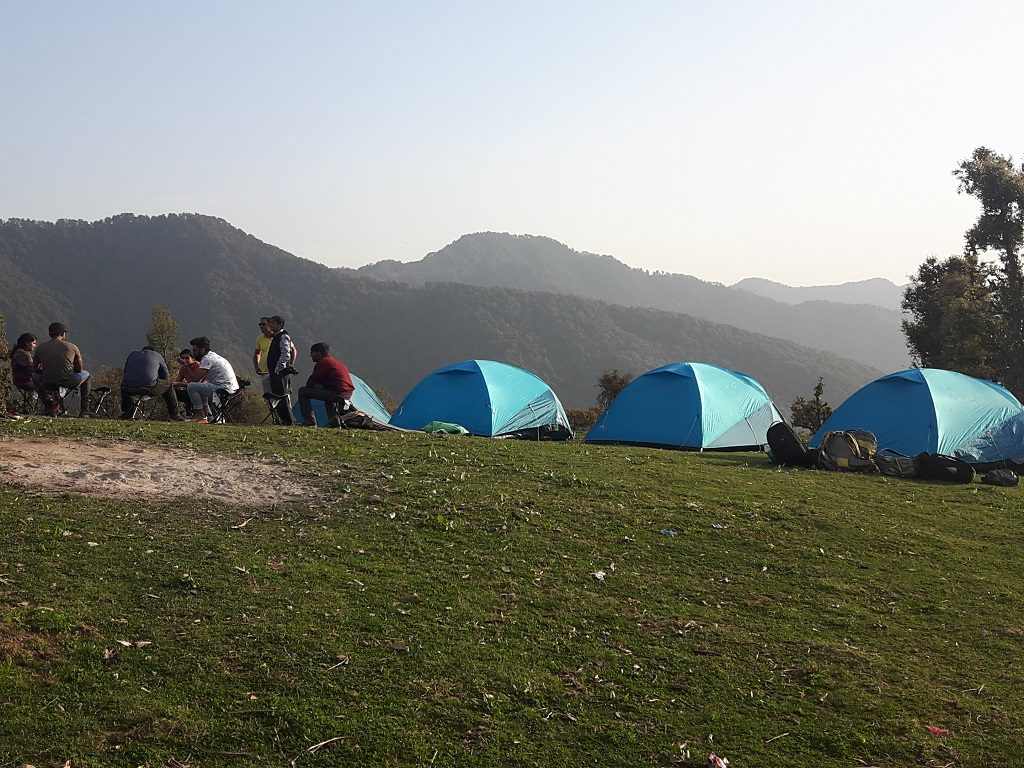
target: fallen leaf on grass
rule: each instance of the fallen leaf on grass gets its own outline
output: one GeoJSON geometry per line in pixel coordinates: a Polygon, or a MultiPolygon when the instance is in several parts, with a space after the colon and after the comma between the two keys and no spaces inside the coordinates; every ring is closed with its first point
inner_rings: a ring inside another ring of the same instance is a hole
{"type": "Polygon", "coordinates": [[[250,517],[241,523],[230,527],[234,530],[238,530],[243,528],[250,522],[254,519],[254,517],[250,517]]]}
{"type": "Polygon", "coordinates": [[[599,581],[604,581],[606,574],[606,572],[602,570],[598,570],[590,574],[593,578],[599,581]]]}
{"type": "Polygon", "coordinates": [[[947,735],[951,732],[946,728],[940,727],[932,725],[927,725],[925,726],[933,735],[947,735]]]}

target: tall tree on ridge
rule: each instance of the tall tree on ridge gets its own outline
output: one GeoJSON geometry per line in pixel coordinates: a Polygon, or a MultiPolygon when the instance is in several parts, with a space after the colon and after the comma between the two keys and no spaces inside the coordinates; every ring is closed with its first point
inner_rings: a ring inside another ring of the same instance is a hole
{"type": "Polygon", "coordinates": [[[923,367],[944,368],[987,379],[1001,378],[1002,361],[994,359],[994,342],[1004,335],[996,308],[993,266],[980,262],[975,255],[949,257],[943,262],[932,256],[921,265],[904,292],[902,307],[907,316],[901,323],[913,361],[923,367]]]}
{"type": "Polygon", "coordinates": [[[995,304],[1000,320],[1001,338],[995,338],[989,349],[998,360],[1003,383],[1019,396],[1024,396],[1024,274],[1021,263],[1022,247],[1024,243],[1024,166],[1016,166],[1011,156],[1001,156],[984,147],[978,147],[970,158],[960,163],[953,175],[960,181],[958,191],[976,197],[982,205],[982,211],[974,225],[965,234],[965,253],[971,257],[993,250],[999,258],[995,277],[995,304]]]}

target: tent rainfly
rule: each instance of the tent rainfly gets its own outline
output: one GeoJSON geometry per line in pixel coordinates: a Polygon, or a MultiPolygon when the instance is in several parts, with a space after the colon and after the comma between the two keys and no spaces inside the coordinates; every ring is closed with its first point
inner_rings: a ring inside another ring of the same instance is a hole
{"type": "Polygon", "coordinates": [[[1024,454],[1024,445],[1012,443],[1021,436],[1011,422],[1024,414],[1024,406],[1006,389],[995,383],[947,370],[922,368],[904,370],[884,376],[864,386],[841,404],[812,437],[809,447],[818,447],[825,433],[833,430],[866,429],[876,436],[879,446],[912,456],[925,452],[958,456],[975,465],[995,463],[1024,454]]]}
{"type": "Polygon", "coordinates": [[[651,370],[631,382],[613,401],[588,433],[585,442],[632,444],[690,450],[761,450],[767,442],[767,428],[783,418],[764,389],[754,378],[725,368],[703,363],[677,362],[651,370]]]}
{"type": "Polygon", "coordinates": [[[555,394],[546,383],[533,373],[509,364],[486,360],[468,360],[438,369],[420,381],[397,408],[391,418],[390,424],[403,428],[421,430],[432,421],[460,424],[474,435],[491,437],[510,436],[538,439],[566,439],[572,437],[572,432],[564,409],[555,394]]]}

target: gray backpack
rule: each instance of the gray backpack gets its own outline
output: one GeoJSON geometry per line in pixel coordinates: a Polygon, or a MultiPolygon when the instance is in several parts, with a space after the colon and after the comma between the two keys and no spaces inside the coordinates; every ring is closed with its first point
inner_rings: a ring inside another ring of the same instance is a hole
{"type": "Polygon", "coordinates": [[[830,431],[825,434],[820,444],[820,451],[818,459],[818,466],[823,469],[838,471],[873,472],[877,469],[874,460],[877,449],[877,441],[874,435],[866,430],[855,429],[843,431],[830,431]]]}
{"type": "Polygon", "coordinates": [[[912,478],[917,476],[917,468],[914,458],[903,454],[891,449],[881,449],[875,454],[874,461],[879,471],[884,475],[894,477],[912,478]]]}

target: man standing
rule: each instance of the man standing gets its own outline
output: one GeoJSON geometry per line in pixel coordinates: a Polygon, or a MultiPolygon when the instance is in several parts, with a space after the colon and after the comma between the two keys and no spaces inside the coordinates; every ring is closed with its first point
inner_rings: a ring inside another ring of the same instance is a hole
{"type": "Polygon", "coordinates": [[[343,409],[348,409],[349,405],[348,401],[355,390],[347,366],[329,355],[329,346],[325,343],[315,343],[310,350],[310,356],[314,363],[314,369],[307,381],[306,386],[299,389],[298,396],[303,426],[317,426],[312,411],[311,398],[324,401],[328,419],[327,427],[341,427],[341,422],[338,410],[339,400],[343,401],[343,409]]]}
{"type": "Polygon", "coordinates": [[[260,377],[264,394],[271,394],[268,367],[267,363],[269,356],[270,343],[274,335],[270,328],[270,317],[261,317],[259,322],[260,334],[256,341],[256,345],[253,354],[253,363],[256,374],[260,377]]]}
{"type": "MultiPolygon", "coordinates": [[[[257,339],[253,355],[253,364],[257,375],[261,377],[261,381],[264,394],[272,394],[270,384],[268,364],[270,345],[275,333],[271,329],[271,317],[261,317],[259,323],[261,334],[257,339]]],[[[297,356],[297,349],[292,344],[289,361],[289,365],[294,366],[297,356]]]]}
{"type": "Polygon", "coordinates": [[[61,387],[70,389],[78,388],[80,400],[80,418],[89,415],[88,406],[90,389],[89,372],[84,369],[84,361],[77,345],[64,340],[69,330],[65,325],[59,322],[53,322],[48,329],[50,339],[36,348],[35,357],[41,371],[42,396],[46,407],[52,408],[48,390],[55,390],[61,387]]]}
{"type": "Polygon", "coordinates": [[[188,383],[187,390],[195,411],[201,410],[202,415],[196,422],[201,423],[209,423],[210,411],[210,399],[218,389],[223,389],[230,394],[237,392],[239,387],[235,374],[231,365],[226,359],[210,350],[210,341],[206,336],[193,338],[190,342],[194,357],[199,360],[198,381],[188,383]]]}
{"type": "Polygon", "coordinates": [[[275,315],[269,319],[269,328],[273,335],[269,347],[267,359],[268,375],[271,394],[278,399],[274,407],[279,424],[291,426],[294,422],[291,410],[290,389],[291,362],[293,358],[293,345],[288,332],[284,329],[285,321],[281,316],[275,315]]]}
{"type": "Polygon", "coordinates": [[[131,419],[133,409],[132,394],[139,394],[144,391],[151,397],[162,396],[166,405],[169,419],[173,421],[182,421],[186,419],[178,413],[178,403],[175,392],[171,384],[169,370],[163,357],[151,346],[145,346],[140,350],[130,353],[124,365],[121,388],[121,418],[127,420],[131,419]]]}

